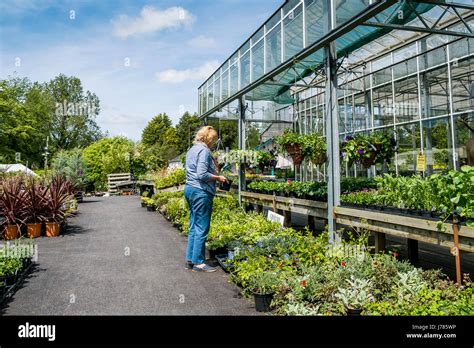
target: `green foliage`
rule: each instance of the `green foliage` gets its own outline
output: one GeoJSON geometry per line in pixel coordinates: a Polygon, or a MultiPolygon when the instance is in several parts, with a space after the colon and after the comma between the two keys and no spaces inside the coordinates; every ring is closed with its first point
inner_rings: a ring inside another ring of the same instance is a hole
{"type": "Polygon", "coordinates": [[[155,189],[162,189],[178,185],[184,184],[186,181],[186,173],[185,169],[181,168],[177,168],[169,171],[165,170],[160,173],[157,173],[155,180],[155,189]]]}
{"type": "Polygon", "coordinates": [[[393,137],[384,132],[373,132],[367,135],[359,133],[354,136],[347,135],[341,145],[341,151],[343,156],[343,160],[351,164],[355,163],[362,163],[366,168],[375,163],[379,163],[390,162],[396,150],[396,142],[393,137]]]}
{"type": "Polygon", "coordinates": [[[375,180],[377,184],[377,190],[351,193],[341,196],[341,201],[354,204],[385,206],[438,212],[445,219],[451,218],[453,213],[457,213],[461,218],[466,219],[467,225],[474,226],[474,167],[463,166],[460,171],[452,170],[442,175],[436,174],[426,178],[417,175],[410,177],[395,177],[386,173],[383,177],[377,177],[375,180]]]}
{"type": "Polygon", "coordinates": [[[359,309],[363,308],[367,304],[374,301],[374,297],[371,292],[372,292],[373,285],[371,281],[367,279],[359,279],[351,275],[350,279],[346,279],[347,284],[343,287],[339,287],[334,295],[338,299],[342,301],[346,308],[359,309]]]}
{"type": "Polygon", "coordinates": [[[309,134],[302,137],[303,142],[302,143],[302,151],[303,157],[308,159],[312,161],[312,163],[316,165],[320,165],[326,162],[327,158],[327,147],[326,143],[325,138],[317,134],[309,134]]]}
{"type": "Polygon", "coordinates": [[[180,140],[177,147],[177,152],[182,153],[186,151],[190,147],[191,147],[196,133],[202,125],[202,122],[196,114],[192,115],[187,112],[185,112],[180,119],[178,123],[175,128],[176,128],[176,134],[178,139],[180,140]]]}
{"type": "Polygon", "coordinates": [[[249,283],[248,287],[253,293],[262,295],[271,294],[274,292],[279,283],[279,278],[276,272],[263,271],[261,272],[257,272],[253,274],[249,277],[249,283]]]}
{"type": "Polygon", "coordinates": [[[133,152],[134,145],[133,142],[124,137],[117,136],[112,138],[105,138],[98,141],[84,149],[83,156],[85,162],[88,169],[86,176],[89,181],[98,189],[105,189],[107,182],[107,175],[115,173],[126,173],[130,172],[130,162],[133,152]]]}

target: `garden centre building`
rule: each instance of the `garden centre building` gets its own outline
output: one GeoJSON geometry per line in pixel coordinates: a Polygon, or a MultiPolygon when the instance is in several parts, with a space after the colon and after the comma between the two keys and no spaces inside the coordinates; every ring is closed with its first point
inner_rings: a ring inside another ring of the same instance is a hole
{"type": "Polygon", "coordinates": [[[199,113],[202,118],[236,119],[239,123],[239,144],[243,150],[246,146],[246,128],[250,125],[257,126],[261,131],[289,127],[303,134],[316,132],[325,136],[329,148],[327,165],[316,167],[305,161],[298,170],[297,177],[303,180],[320,180],[328,178],[328,206],[339,204],[339,176],[371,176],[383,172],[405,175],[416,173],[421,161],[425,162],[425,173],[429,174],[452,168],[458,169],[469,161],[467,141],[473,137],[474,87],[474,5],[472,0],[288,0],[199,87],[199,113]],[[379,164],[366,169],[359,164],[349,164],[340,160],[339,143],[345,136],[374,131],[388,131],[398,142],[398,150],[389,164],[379,164]]]}

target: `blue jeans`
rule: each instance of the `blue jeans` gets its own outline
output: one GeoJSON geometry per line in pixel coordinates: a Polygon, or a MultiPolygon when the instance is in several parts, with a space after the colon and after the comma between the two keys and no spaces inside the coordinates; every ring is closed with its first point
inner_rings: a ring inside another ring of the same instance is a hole
{"type": "Polygon", "coordinates": [[[186,260],[190,261],[194,264],[201,264],[205,262],[205,244],[209,232],[213,200],[213,195],[201,189],[186,185],[184,191],[184,195],[188,204],[190,212],[190,218],[188,240],[186,255],[186,260]]]}

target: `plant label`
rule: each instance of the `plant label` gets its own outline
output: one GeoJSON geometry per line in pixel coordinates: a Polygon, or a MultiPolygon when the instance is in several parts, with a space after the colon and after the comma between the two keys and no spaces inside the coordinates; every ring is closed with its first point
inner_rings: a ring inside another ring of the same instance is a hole
{"type": "Polygon", "coordinates": [[[267,220],[274,222],[277,222],[281,224],[282,228],[284,225],[284,216],[276,213],[270,210],[268,211],[267,220]]]}

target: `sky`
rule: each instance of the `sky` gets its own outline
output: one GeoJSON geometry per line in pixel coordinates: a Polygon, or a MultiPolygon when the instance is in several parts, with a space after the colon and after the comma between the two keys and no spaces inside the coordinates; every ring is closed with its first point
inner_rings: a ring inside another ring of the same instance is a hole
{"type": "Polygon", "coordinates": [[[175,124],[184,111],[197,112],[197,89],[285,0],[54,0],[0,0],[0,79],[10,76],[28,77],[32,81],[47,82],[61,73],[80,78],[85,89],[98,95],[101,105],[101,110],[97,120],[103,131],[108,131],[111,136],[123,135],[135,140],[140,140],[142,130],[155,114],[166,112],[175,124]]]}

